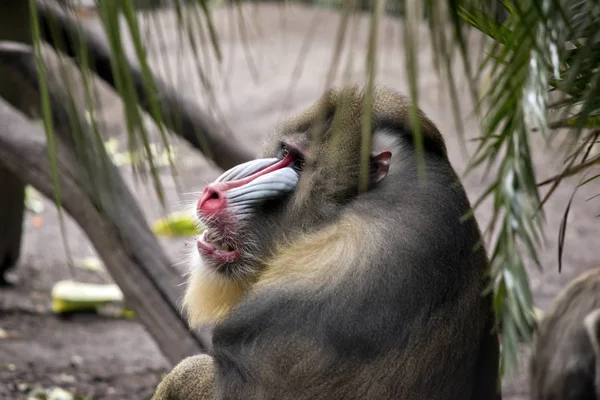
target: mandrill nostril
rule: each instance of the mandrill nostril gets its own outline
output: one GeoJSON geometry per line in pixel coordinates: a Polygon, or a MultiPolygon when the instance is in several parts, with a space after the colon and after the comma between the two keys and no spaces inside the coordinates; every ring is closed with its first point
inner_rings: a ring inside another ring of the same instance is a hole
{"type": "Polygon", "coordinates": [[[200,198],[197,209],[198,213],[203,214],[215,212],[225,208],[227,204],[225,192],[216,185],[211,184],[205,188],[203,193],[200,198]]]}

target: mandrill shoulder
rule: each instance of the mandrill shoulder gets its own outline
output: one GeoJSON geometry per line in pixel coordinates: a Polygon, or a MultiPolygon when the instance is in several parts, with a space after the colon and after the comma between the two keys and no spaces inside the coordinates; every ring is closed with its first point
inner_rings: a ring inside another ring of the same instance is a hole
{"type": "Polygon", "coordinates": [[[338,222],[320,229],[314,232],[297,234],[290,240],[283,239],[276,245],[273,255],[267,262],[255,286],[257,290],[274,286],[301,287],[311,287],[315,290],[339,282],[341,277],[348,272],[358,267],[366,261],[367,243],[364,239],[369,234],[367,221],[357,214],[351,213],[345,213],[340,218],[338,222]]]}

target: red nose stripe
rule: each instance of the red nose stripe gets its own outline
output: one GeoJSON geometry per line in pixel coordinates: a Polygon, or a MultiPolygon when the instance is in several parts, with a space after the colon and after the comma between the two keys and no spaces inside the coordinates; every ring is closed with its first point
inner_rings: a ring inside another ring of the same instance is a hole
{"type": "Polygon", "coordinates": [[[217,211],[226,207],[226,192],[234,188],[242,186],[261,176],[265,175],[276,170],[286,167],[294,160],[289,154],[287,157],[242,179],[228,182],[211,183],[205,188],[198,203],[198,212],[208,213],[217,211]]]}

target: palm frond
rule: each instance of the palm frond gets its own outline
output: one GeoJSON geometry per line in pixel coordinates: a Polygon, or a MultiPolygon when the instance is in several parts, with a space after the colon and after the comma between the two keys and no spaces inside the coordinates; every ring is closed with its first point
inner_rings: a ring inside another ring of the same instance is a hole
{"type": "MultiPolygon", "coordinates": [[[[498,234],[491,247],[491,275],[496,294],[495,308],[503,323],[503,353],[502,366],[516,367],[517,333],[529,340],[534,325],[532,297],[525,267],[525,256],[541,267],[536,252],[543,238],[544,202],[565,176],[583,172],[595,163],[590,159],[576,164],[576,160],[587,147],[590,136],[570,155],[564,155],[568,161],[563,173],[553,179],[553,188],[541,199],[531,156],[531,139],[538,134],[546,144],[555,137],[556,127],[574,127],[573,134],[577,138],[584,128],[594,127],[594,118],[599,108],[597,66],[592,59],[597,56],[596,41],[578,40],[574,48],[571,39],[590,33],[591,19],[596,15],[597,1],[584,1],[566,5],[556,1],[532,1],[527,2],[503,1],[509,15],[503,24],[496,23],[493,16],[464,1],[459,14],[470,24],[491,38],[489,55],[480,66],[480,73],[489,72],[491,82],[480,100],[480,107],[485,110],[482,120],[482,137],[470,164],[470,170],[487,163],[492,164],[498,161],[497,175],[484,195],[493,197],[494,214],[488,232],[498,234]],[[549,122],[550,107],[548,97],[551,91],[560,92],[565,99],[551,110],[557,115],[571,114],[562,125],[549,122]],[[573,10],[588,10],[586,14],[573,10]],[[579,107],[579,111],[573,112],[573,107],[579,107]]],[[[558,233],[560,265],[566,225],[564,221],[558,233]]],[[[570,201],[565,210],[565,222],[570,208],[570,201]]]]}

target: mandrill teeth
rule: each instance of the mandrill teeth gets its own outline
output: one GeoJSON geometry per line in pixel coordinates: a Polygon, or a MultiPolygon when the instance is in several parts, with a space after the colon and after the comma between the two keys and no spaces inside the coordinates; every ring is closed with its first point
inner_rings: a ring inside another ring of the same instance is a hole
{"type": "Polygon", "coordinates": [[[222,240],[218,238],[218,237],[215,233],[211,232],[207,232],[205,235],[204,240],[209,243],[217,249],[220,250],[224,251],[228,251],[228,252],[233,250],[233,247],[226,243],[222,240]]]}

